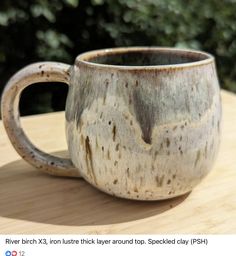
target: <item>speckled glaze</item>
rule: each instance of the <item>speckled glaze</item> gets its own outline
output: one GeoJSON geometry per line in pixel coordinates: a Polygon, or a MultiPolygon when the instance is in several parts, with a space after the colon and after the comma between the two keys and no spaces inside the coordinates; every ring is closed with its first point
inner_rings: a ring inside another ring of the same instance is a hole
{"type": "Polygon", "coordinates": [[[70,76],[69,71],[70,67],[69,65],[55,62],[42,62],[29,65],[17,72],[8,82],[4,90],[1,101],[1,111],[3,123],[9,138],[12,144],[21,157],[34,166],[50,174],[58,176],[75,177],[80,176],[78,171],[69,159],[64,159],[47,154],[34,146],[29,140],[21,127],[19,115],[19,102],[21,93],[25,88],[31,84],[41,82],[63,82],[69,84],[69,80],[70,76]]]}
{"type": "MultiPolygon", "coordinates": [[[[55,175],[72,176],[81,176],[92,185],[105,192],[120,197],[139,200],[157,200],[170,198],[190,192],[209,172],[214,162],[219,147],[221,123],[221,104],[219,88],[214,59],[211,55],[199,51],[181,50],[169,48],[143,48],[122,48],[94,51],[79,55],[71,68],[65,65],[60,67],[61,81],[69,84],[69,92],[66,105],[66,131],[69,153],[75,169],[69,160],[54,159],[37,149],[27,140],[23,144],[28,146],[29,151],[22,150],[22,141],[16,135],[21,129],[18,124],[12,131],[10,127],[18,120],[7,120],[12,113],[8,114],[9,106],[13,106],[11,96],[7,95],[11,89],[17,91],[16,86],[8,86],[3,97],[2,107],[4,123],[12,142],[20,144],[15,149],[32,164],[55,175]],[[29,154],[34,154],[35,150],[39,152],[34,158],[29,154]]],[[[43,74],[38,69],[40,64],[34,64],[38,72],[35,76],[34,82],[50,73],[50,64],[43,74]]],[[[58,74],[52,79],[48,81],[58,81],[58,74]]],[[[28,85],[23,77],[24,86],[28,85]]]]}

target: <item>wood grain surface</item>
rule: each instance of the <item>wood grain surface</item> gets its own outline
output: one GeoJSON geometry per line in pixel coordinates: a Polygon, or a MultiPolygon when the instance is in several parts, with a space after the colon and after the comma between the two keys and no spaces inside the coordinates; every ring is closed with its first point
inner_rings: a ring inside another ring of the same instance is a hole
{"type": "MultiPolygon", "coordinates": [[[[0,234],[108,234],[169,234],[173,233],[208,234],[236,234],[236,96],[222,90],[223,114],[223,133],[220,151],[216,163],[208,176],[190,193],[184,196],[165,201],[147,202],[134,201],[116,198],[102,193],[81,179],[59,178],[42,173],[28,164],[17,155],[10,143],[4,130],[2,123],[0,123],[0,234]]],[[[22,123],[28,135],[38,147],[48,152],[63,156],[67,155],[64,131],[64,112],[22,118],[22,123]]]]}

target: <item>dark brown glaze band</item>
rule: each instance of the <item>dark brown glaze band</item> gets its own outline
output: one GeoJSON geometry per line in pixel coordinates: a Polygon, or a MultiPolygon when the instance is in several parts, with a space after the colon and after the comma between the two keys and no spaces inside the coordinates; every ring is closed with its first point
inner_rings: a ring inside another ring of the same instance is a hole
{"type": "Polygon", "coordinates": [[[151,70],[155,69],[159,70],[180,69],[208,64],[214,62],[214,56],[208,53],[201,51],[197,51],[185,49],[154,47],[127,47],[125,48],[112,48],[92,51],[81,54],[76,58],[75,65],[83,64],[92,67],[100,68],[104,68],[124,70],[141,70],[139,69],[151,70]],[[151,55],[160,53],[168,56],[176,56],[183,57],[189,61],[181,63],[172,64],[152,65],[131,65],[133,66],[127,65],[111,65],[104,63],[98,63],[94,62],[95,59],[106,56],[111,57],[119,56],[123,55],[124,56],[130,53],[138,53],[147,54],[151,55]]]}

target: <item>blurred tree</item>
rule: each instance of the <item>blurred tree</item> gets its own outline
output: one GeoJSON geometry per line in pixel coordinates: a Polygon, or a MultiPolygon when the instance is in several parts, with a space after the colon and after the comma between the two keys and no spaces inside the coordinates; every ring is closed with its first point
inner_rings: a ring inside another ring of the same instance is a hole
{"type": "MultiPolygon", "coordinates": [[[[0,93],[8,78],[20,68],[32,62],[50,60],[72,63],[75,57],[79,53],[93,49],[120,46],[145,45],[154,46],[168,46],[200,49],[210,52],[216,56],[217,64],[222,87],[236,92],[236,70],[235,66],[236,52],[236,0],[211,0],[205,1],[191,0],[170,0],[166,1],[160,0],[79,0],[1,0],[0,5],[0,72],[1,82],[0,93]]],[[[24,91],[21,106],[21,114],[32,114],[64,109],[67,88],[56,83],[43,86],[33,86],[24,91]]]]}

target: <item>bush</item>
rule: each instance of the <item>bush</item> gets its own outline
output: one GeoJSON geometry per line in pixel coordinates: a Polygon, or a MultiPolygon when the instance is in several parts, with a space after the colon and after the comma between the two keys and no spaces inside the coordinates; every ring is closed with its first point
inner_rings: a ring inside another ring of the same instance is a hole
{"type": "MultiPolygon", "coordinates": [[[[222,87],[236,92],[236,71],[235,67],[236,51],[236,2],[232,0],[211,0],[205,1],[191,0],[171,0],[167,1],[155,0],[113,0],[20,0],[16,1],[10,0],[1,0],[0,7],[0,73],[2,86],[16,70],[32,62],[46,60],[52,60],[72,63],[78,53],[93,49],[120,46],[145,45],[156,46],[168,46],[190,48],[204,50],[216,55],[219,76],[222,87]]],[[[22,114],[29,114],[45,112],[63,109],[67,88],[58,84],[50,85],[46,86],[34,87],[27,89],[23,96],[21,110],[22,114]]]]}

